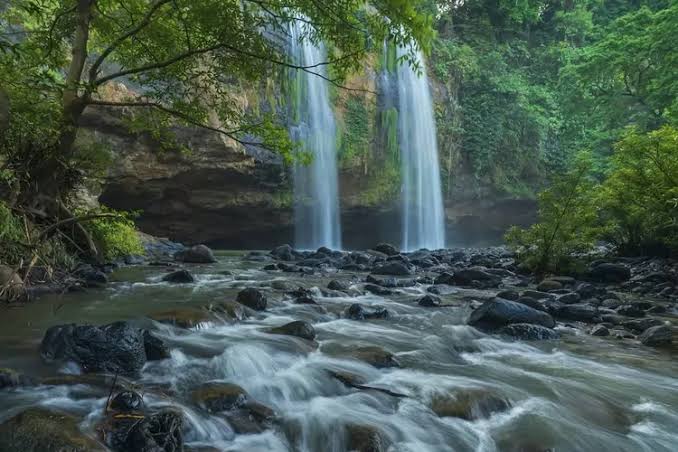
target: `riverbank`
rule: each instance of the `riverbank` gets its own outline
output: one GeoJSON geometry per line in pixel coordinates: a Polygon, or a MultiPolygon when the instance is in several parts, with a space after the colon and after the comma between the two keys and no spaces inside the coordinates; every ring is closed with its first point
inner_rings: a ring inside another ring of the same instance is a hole
{"type": "Polygon", "coordinates": [[[502,248],[452,250],[403,254],[385,244],[364,252],[299,252],[283,245],[270,252],[216,253],[212,263],[154,262],[114,270],[106,287],[61,295],[49,294],[19,308],[5,308],[0,366],[17,370],[1,392],[0,441],[4,450],[29,450],[6,431],[26,432],[32,422],[63,416],[56,424],[73,426],[71,438],[35,436],[35,441],[75,440],[115,450],[130,450],[128,441],[165,442],[164,450],[176,450],[180,443],[192,450],[386,450],[389,446],[397,450],[578,450],[595,446],[597,450],[668,450],[675,443],[677,351],[667,340],[665,323],[675,324],[675,263],[665,260],[611,260],[596,263],[577,280],[560,276],[541,281],[520,273],[511,253],[502,248]],[[47,329],[63,324],[106,325],[125,320],[124,328],[84,328],[78,335],[108,338],[111,351],[86,354],[68,349],[77,335],[69,328],[45,338],[47,329]],[[110,423],[117,417],[137,416],[138,424],[110,423]],[[124,354],[111,352],[120,343],[133,344],[124,354]],[[112,396],[117,403],[108,402],[115,372],[119,374],[112,396]],[[644,339],[645,329],[660,331],[644,339]]]}

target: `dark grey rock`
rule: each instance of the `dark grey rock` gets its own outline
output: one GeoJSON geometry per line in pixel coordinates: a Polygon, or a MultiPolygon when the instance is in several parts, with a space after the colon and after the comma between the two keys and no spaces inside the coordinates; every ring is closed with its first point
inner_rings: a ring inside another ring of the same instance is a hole
{"type": "Polygon", "coordinates": [[[497,333],[523,340],[553,340],[557,339],[561,336],[556,330],[539,325],[522,323],[508,325],[498,330],[497,333]]]}
{"type": "Polygon", "coordinates": [[[510,324],[519,323],[524,323],[535,324],[551,328],[555,327],[555,322],[551,316],[545,312],[534,309],[523,304],[498,298],[487,301],[473,312],[472,311],[468,324],[482,330],[494,330],[510,324]]]}
{"type": "Polygon", "coordinates": [[[262,311],[266,309],[267,305],[267,300],[265,296],[262,292],[257,289],[253,288],[247,288],[238,293],[237,298],[237,302],[247,307],[256,311],[262,311]]]}
{"type": "Polygon", "coordinates": [[[187,248],[177,252],[174,255],[175,260],[186,263],[213,263],[217,261],[213,254],[212,250],[208,247],[204,245],[197,245],[190,248],[187,248]]]}
{"type": "Polygon", "coordinates": [[[664,325],[659,326],[654,326],[649,328],[642,333],[639,337],[639,339],[643,345],[652,346],[661,346],[671,344],[673,335],[671,327],[664,325]]]}

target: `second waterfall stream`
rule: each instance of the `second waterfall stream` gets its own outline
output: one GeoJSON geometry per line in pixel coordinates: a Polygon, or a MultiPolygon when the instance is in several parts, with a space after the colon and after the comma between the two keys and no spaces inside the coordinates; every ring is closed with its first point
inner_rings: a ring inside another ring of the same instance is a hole
{"type": "MultiPolygon", "coordinates": [[[[401,246],[403,250],[412,251],[422,248],[435,249],[445,248],[444,212],[441,188],[435,121],[430,91],[423,56],[419,50],[415,55],[419,71],[415,71],[411,65],[405,62],[400,65],[397,74],[397,86],[399,119],[398,123],[402,171],[402,241],[401,246]]],[[[399,47],[397,53],[399,59],[406,54],[407,49],[399,47]]]]}

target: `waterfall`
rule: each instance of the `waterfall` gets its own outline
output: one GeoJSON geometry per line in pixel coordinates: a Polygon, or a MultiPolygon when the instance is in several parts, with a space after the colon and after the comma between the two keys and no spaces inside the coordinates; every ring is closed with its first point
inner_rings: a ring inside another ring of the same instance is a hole
{"type": "MultiPolygon", "coordinates": [[[[328,82],[319,76],[302,70],[296,70],[294,77],[295,88],[292,101],[293,105],[293,125],[291,129],[292,138],[302,142],[305,150],[312,155],[312,161],[309,165],[295,164],[294,171],[295,211],[295,247],[302,249],[314,249],[324,246],[334,249],[341,249],[341,238],[339,209],[336,146],[336,127],[333,111],[329,99],[328,82]]],[[[291,27],[291,53],[297,65],[308,67],[326,61],[326,52],[324,46],[303,38],[304,26],[295,20],[291,27]]],[[[309,70],[323,76],[327,75],[326,66],[320,65],[309,70]]]]}
{"type": "MultiPolygon", "coordinates": [[[[421,248],[438,249],[445,247],[444,214],[441,187],[435,122],[431,97],[422,52],[416,52],[421,74],[416,73],[408,63],[400,64],[397,75],[399,117],[398,122],[401,157],[403,190],[402,197],[402,249],[408,251],[416,250],[421,248]]],[[[404,56],[408,49],[398,48],[398,57],[404,56]]]]}

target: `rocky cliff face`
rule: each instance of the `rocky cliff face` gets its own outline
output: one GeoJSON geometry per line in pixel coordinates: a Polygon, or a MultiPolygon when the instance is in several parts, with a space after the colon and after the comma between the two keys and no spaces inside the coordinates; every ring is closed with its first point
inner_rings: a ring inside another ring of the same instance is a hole
{"type": "MultiPolygon", "coordinates": [[[[122,120],[124,112],[93,108],[86,114],[82,125],[113,152],[113,162],[102,186],[99,201],[114,209],[140,210],[139,226],[144,232],[188,243],[205,243],[222,248],[268,248],[278,244],[292,242],[294,233],[293,197],[290,171],[275,154],[257,149],[246,149],[211,132],[195,128],[178,128],[174,130],[180,146],[191,150],[187,153],[165,149],[148,135],[130,133],[122,120]]],[[[337,117],[343,136],[339,144],[341,165],[340,179],[343,243],[347,248],[366,248],[379,241],[400,242],[398,163],[389,156],[388,139],[383,130],[389,119],[364,100],[339,95],[337,101],[337,117]],[[371,124],[367,129],[353,130],[365,120],[371,124]]],[[[503,199],[466,182],[462,152],[447,154],[441,151],[441,160],[452,155],[453,159],[442,164],[454,172],[453,182],[446,191],[447,236],[449,245],[485,244],[498,242],[506,229],[514,224],[525,225],[534,221],[535,203],[529,200],[503,199]]]]}

